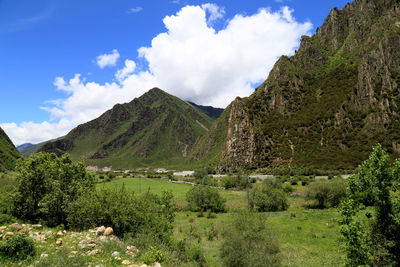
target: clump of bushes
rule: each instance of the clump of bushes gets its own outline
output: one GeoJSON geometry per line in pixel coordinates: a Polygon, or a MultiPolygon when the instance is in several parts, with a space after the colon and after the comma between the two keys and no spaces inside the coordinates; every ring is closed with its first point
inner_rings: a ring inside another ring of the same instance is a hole
{"type": "Polygon", "coordinates": [[[346,189],[347,185],[345,180],[330,180],[328,181],[319,181],[311,183],[308,187],[306,191],[305,196],[306,200],[313,200],[316,202],[315,207],[322,209],[329,207],[337,207],[342,199],[346,196],[346,189]]]}
{"type": "Polygon", "coordinates": [[[289,206],[287,198],[287,193],[283,190],[281,182],[276,179],[267,179],[263,183],[259,185],[254,187],[250,192],[250,206],[256,209],[261,212],[280,211],[286,210],[289,206]]]}
{"type": "Polygon", "coordinates": [[[233,266],[231,267],[241,266],[245,267],[249,266],[280,266],[281,264],[279,243],[278,240],[274,234],[267,226],[263,217],[259,214],[252,212],[243,212],[236,214],[233,223],[233,224],[225,229],[222,234],[223,240],[220,250],[222,260],[224,266],[233,266]]]}
{"type": "Polygon", "coordinates": [[[83,164],[79,163],[73,163],[68,154],[58,158],[56,154],[40,153],[36,153],[25,159],[19,159],[16,168],[17,174],[16,183],[16,190],[13,196],[13,215],[23,220],[34,221],[42,220],[41,222],[51,227],[62,224],[66,224],[67,212],[69,206],[82,195],[94,188],[94,176],[87,173],[83,164]]]}
{"type": "MultiPolygon", "coordinates": [[[[248,178],[244,175],[237,175],[235,176],[228,176],[223,179],[223,186],[225,189],[229,189],[234,188],[241,190],[245,189],[247,184],[247,180],[248,178]]],[[[253,179],[249,179],[249,184],[254,183],[257,181],[253,179]]]]}
{"type": "Polygon", "coordinates": [[[188,203],[188,208],[193,211],[207,211],[209,210],[213,212],[222,212],[226,211],[225,204],[226,200],[222,198],[222,197],[217,189],[211,188],[207,186],[196,186],[189,190],[186,195],[186,199],[188,203]]]}
{"type": "Polygon", "coordinates": [[[34,256],[36,252],[35,244],[33,239],[24,236],[18,235],[13,236],[0,241],[0,258],[11,260],[21,260],[25,259],[30,256],[34,256]]]}
{"type": "Polygon", "coordinates": [[[133,238],[139,234],[152,236],[152,238],[166,242],[169,242],[172,232],[175,213],[175,208],[172,201],[173,197],[170,192],[163,192],[162,197],[148,192],[145,194],[137,196],[132,192],[127,192],[124,187],[111,189],[104,189],[96,191],[92,191],[82,196],[76,201],[69,206],[67,222],[70,227],[75,229],[82,230],[92,228],[101,225],[111,226],[114,230],[115,234],[121,236],[128,234],[133,238]]]}

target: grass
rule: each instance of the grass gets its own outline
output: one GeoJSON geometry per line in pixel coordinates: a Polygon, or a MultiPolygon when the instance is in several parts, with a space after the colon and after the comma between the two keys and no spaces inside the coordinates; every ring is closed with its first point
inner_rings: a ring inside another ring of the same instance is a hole
{"type": "MultiPolygon", "coordinates": [[[[336,209],[317,210],[304,208],[308,203],[301,197],[289,197],[290,208],[283,212],[272,212],[264,213],[267,223],[279,237],[282,255],[282,262],[284,266],[339,266],[343,263],[344,257],[339,245],[339,231],[337,221],[338,213],[336,209]]],[[[142,193],[148,191],[158,193],[164,190],[172,191],[176,199],[177,205],[182,211],[178,212],[175,221],[174,237],[179,240],[191,238],[192,242],[201,246],[205,254],[206,259],[210,266],[222,266],[219,256],[219,248],[222,241],[220,234],[225,226],[232,222],[234,212],[246,207],[246,193],[242,191],[220,190],[221,194],[227,199],[228,213],[216,214],[215,218],[207,218],[207,213],[204,213],[204,217],[198,217],[199,214],[182,210],[186,206],[185,196],[191,185],[169,183],[167,179],[129,178],[120,178],[108,183],[97,184],[98,189],[124,185],[126,189],[134,191],[139,193],[139,183],[141,183],[142,193]],[[208,235],[213,228],[217,231],[217,238],[208,241],[208,235]]],[[[306,187],[300,185],[293,186],[296,192],[302,193],[306,187]]]]}

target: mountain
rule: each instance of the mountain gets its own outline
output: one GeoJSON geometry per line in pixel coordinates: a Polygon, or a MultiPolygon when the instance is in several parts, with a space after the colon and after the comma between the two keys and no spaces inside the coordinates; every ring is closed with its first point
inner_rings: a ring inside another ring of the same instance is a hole
{"type": "Polygon", "coordinates": [[[26,143],[19,146],[17,146],[18,151],[23,155],[23,156],[28,157],[32,154],[38,152],[42,145],[43,145],[47,142],[43,142],[38,144],[26,143]]]}
{"type": "Polygon", "coordinates": [[[218,119],[223,112],[225,110],[221,108],[215,108],[211,106],[206,106],[198,105],[192,102],[188,101],[186,101],[190,104],[201,111],[202,112],[208,116],[214,119],[218,119]]]}
{"type": "Polygon", "coordinates": [[[379,142],[395,157],[399,157],[400,149],[400,5],[397,0],[356,0],[340,10],[334,8],[313,37],[303,36],[298,51],[291,57],[283,56],[277,61],[265,82],[248,98],[238,98],[231,103],[207,134],[198,141],[191,156],[192,161],[202,161],[209,164],[208,158],[214,158],[220,170],[231,171],[239,169],[294,165],[325,169],[342,169],[353,168],[366,159],[373,145],[379,142]]]}
{"type": "Polygon", "coordinates": [[[21,157],[20,153],[18,151],[15,147],[12,142],[4,131],[0,128],[0,171],[3,170],[9,170],[14,169],[16,160],[21,157]]]}
{"type": "Polygon", "coordinates": [[[65,136],[54,141],[45,143],[40,151],[53,152],[60,154],[68,152],[74,160],[83,160],[87,165],[108,166],[115,168],[126,168],[144,166],[151,166],[164,167],[181,165],[193,146],[198,137],[206,133],[213,122],[213,120],[189,104],[157,88],[153,88],[142,96],[126,104],[117,104],[98,118],[89,122],[78,126],[65,136]]]}

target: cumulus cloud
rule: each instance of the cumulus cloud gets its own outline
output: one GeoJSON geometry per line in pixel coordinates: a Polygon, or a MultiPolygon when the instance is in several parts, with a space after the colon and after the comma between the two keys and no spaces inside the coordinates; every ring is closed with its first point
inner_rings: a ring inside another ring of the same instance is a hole
{"type": "Polygon", "coordinates": [[[110,66],[115,66],[120,56],[118,50],[114,49],[113,50],[111,54],[105,54],[97,56],[96,61],[99,67],[102,69],[105,67],[110,66]]]}
{"type": "MultiPolygon", "coordinates": [[[[159,87],[176,96],[200,104],[225,107],[237,96],[249,96],[257,85],[263,81],[279,56],[293,54],[298,45],[301,36],[310,32],[312,26],[310,22],[300,23],[292,15],[292,10],[286,7],[274,12],[266,7],[251,15],[237,15],[225,22],[226,26],[220,32],[214,29],[211,22],[224,17],[224,10],[213,4],[205,4],[201,6],[185,6],[177,14],[165,17],[163,21],[166,31],[154,37],[149,47],[138,48],[139,59],[147,62],[148,69],[138,70],[134,60],[126,59],[123,67],[115,73],[115,80],[108,83],[87,82],[78,74],[66,81],[64,77],[57,77],[54,82],[55,87],[67,94],[66,98],[51,102],[43,108],[49,112],[51,121],[40,124],[24,123],[19,125],[1,124],[16,144],[29,141],[42,141],[64,135],[76,125],[95,118],[117,103],[128,102],[154,87],[159,87]],[[45,130],[47,135],[42,134],[45,130]]],[[[98,63],[100,67],[115,65],[120,55],[116,49],[112,54],[99,56],[98,63]]]]}

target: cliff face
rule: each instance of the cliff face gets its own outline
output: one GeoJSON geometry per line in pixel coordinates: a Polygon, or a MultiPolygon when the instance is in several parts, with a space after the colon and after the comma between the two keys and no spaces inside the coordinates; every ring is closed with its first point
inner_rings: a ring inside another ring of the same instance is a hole
{"type": "Polygon", "coordinates": [[[380,141],[392,154],[400,153],[400,93],[399,89],[400,77],[400,3],[394,0],[357,0],[348,4],[341,10],[333,9],[315,35],[311,37],[303,37],[298,51],[291,57],[283,56],[276,63],[267,80],[248,98],[235,100],[230,111],[219,168],[228,171],[245,168],[257,168],[274,165],[300,165],[319,168],[352,168],[365,159],[373,145],[380,141]]]}

